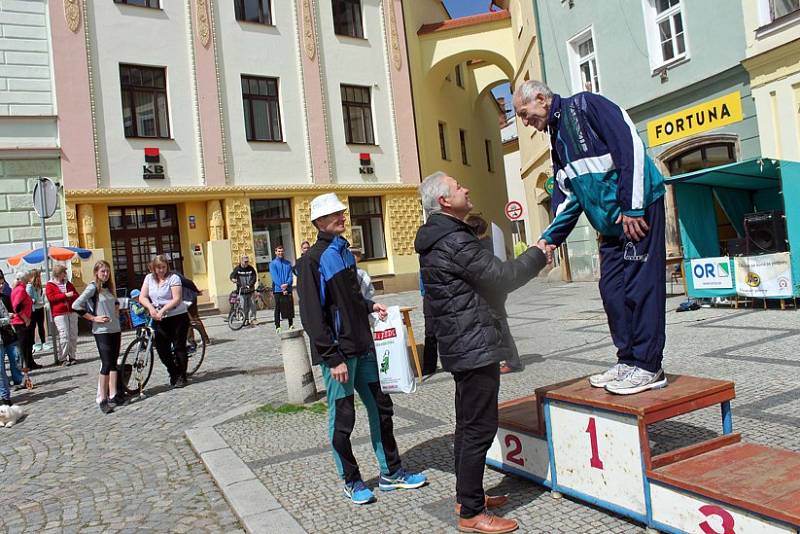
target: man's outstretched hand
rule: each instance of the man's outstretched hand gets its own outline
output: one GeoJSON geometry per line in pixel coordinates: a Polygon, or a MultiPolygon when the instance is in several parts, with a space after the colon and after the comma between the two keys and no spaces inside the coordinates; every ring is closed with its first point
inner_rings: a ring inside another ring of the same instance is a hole
{"type": "Polygon", "coordinates": [[[639,241],[644,238],[649,230],[649,227],[643,217],[631,217],[624,215],[620,215],[616,222],[617,224],[622,223],[625,236],[632,241],[639,241]]]}
{"type": "Polygon", "coordinates": [[[553,252],[557,246],[550,244],[544,239],[540,239],[537,243],[537,247],[546,255],[547,261],[548,264],[552,263],[553,259],[553,252]]]}

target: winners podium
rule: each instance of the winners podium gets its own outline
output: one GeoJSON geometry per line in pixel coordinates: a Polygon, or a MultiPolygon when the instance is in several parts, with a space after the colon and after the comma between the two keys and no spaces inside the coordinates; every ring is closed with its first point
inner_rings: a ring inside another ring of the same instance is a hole
{"type": "Polygon", "coordinates": [[[739,434],[732,433],[731,400],[735,397],[734,382],[670,374],[668,387],[629,396],[611,395],[601,388],[594,388],[583,378],[536,389],[534,395],[500,404],[498,432],[487,457],[487,464],[505,472],[530,479],[551,489],[555,498],[564,494],[633,519],[661,532],[711,534],[784,533],[797,534],[800,530],[800,453],[743,443],[739,434]],[[722,436],[653,456],[648,433],[648,426],[683,414],[720,405],[722,436]]]}

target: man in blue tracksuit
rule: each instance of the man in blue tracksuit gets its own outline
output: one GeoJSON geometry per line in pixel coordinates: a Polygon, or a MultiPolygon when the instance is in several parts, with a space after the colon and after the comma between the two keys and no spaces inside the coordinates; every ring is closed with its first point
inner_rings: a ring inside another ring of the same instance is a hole
{"type": "Polygon", "coordinates": [[[367,411],[372,445],[380,467],[379,486],[382,491],[423,487],[427,480],[424,475],[408,472],[403,468],[393,430],[393,405],[390,397],[381,391],[377,363],[368,315],[375,311],[383,321],[387,315],[385,306],[364,298],[360,290],[356,269],[356,263],[349,244],[342,236],[345,230],[345,205],[340,202],[335,193],[326,193],[311,200],[311,220],[319,231],[317,241],[298,263],[298,283],[302,288],[300,295],[300,312],[303,326],[309,337],[313,363],[320,366],[325,385],[328,405],[329,433],[338,474],[344,481],[344,495],[356,504],[365,504],[375,500],[374,494],[364,483],[352,449],[350,438],[355,422],[354,392],[357,391],[367,411]]]}
{"type": "Polygon", "coordinates": [[[600,235],[600,253],[601,267],[600,291],[619,362],[606,372],[590,377],[590,384],[618,394],[631,394],[666,386],[667,380],[662,368],[663,349],[665,342],[665,224],[663,178],[649,157],[632,121],[625,111],[603,96],[585,92],[566,98],[553,93],[539,81],[526,81],[514,92],[515,111],[524,125],[549,132],[555,185],[552,197],[554,219],[541,236],[538,246],[549,252],[563,243],[583,212],[600,235]]]}
{"type": "Polygon", "coordinates": [[[281,332],[281,317],[288,320],[289,329],[293,330],[294,308],[294,303],[292,294],[293,272],[293,268],[290,262],[284,258],[285,250],[283,245],[280,244],[275,247],[275,256],[269,265],[269,269],[272,282],[274,302],[274,315],[275,327],[277,332],[281,332]]]}

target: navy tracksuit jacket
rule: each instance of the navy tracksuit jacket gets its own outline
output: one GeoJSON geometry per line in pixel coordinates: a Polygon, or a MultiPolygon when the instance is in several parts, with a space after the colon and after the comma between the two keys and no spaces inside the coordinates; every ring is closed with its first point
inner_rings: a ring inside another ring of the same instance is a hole
{"type": "Polygon", "coordinates": [[[556,186],[552,195],[554,219],[540,238],[559,246],[575,226],[581,213],[585,213],[592,226],[601,234],[600,251],[601,268],[600,291],[619,361],[654,372],[661,368],[665,338],[665,226],[663,178],[649,157],[628,114],[603,96],[585,92],[569,97],[553,96],[548,121],[556,186]],[[621,214],[634,217],[643,216],[649,227],[646,237],[637,243],[628,240],[617,220],[621,214]]]}

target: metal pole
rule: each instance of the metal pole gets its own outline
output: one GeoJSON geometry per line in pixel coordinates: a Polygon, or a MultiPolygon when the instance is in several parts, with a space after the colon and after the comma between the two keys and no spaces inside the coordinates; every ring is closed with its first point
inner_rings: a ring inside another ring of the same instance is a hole
{"type": "MultiPolygon", "coordinates": [[[[49,280],[50,272],[50,262],[45,220],[45,216],[40,216],[43,249],[44,255],[44,276],[45,280],[49,280]]],[[[45,314],[47,322],[47,326],[51,339],[51,344],[53,349],[54,365],[58,365],[58,349],[57,340],[49,306],[45,306],[45,314]]],[[[43,210],[42,215],[48,212],[47,211],[44,187],[45,178],[41,176],[37,177],[39,184],[38,188],[40,204],[43,210]]]]}

